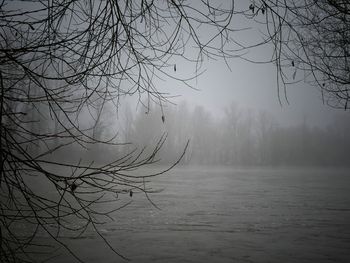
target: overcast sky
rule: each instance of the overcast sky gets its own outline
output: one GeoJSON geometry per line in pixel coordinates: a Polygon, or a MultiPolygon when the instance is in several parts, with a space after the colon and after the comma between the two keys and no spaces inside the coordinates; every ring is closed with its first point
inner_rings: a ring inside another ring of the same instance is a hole
{"type": "MultiPolygon", "coordinates": [[[[333,118],[340,117],[344,118],[344,121],[349,121],[349,113],[342,110],[333,109],[328,106],[323,104],[320,92],[314,88],[302,82],[288,87],[287,93],[289,105],[284,99],[280,105],[277,92],[276,75],[275,70],[273,65],[269,65],[253,64],[240,59],[230,60],[231,72],[223,62],[210,61],[206,66],[207,72],[198,78],[198,82],[194,86],[198,91],[183,87],[175,82],[167,82],[174,94],[178,94],[182,95],[176,101],[186,100],[190,105],[201,105],[207,108],[214,116],[223,114],[223,109],[233,101],[241,108],[246,109],[251,109],[255,111],[266,111],[272,114],[282,125],[294,125],[300,123],[305,118],[310,125],[326,126],[333,118]]],[[[179,75],[182,67],[178,67],[179,75]]]]}
{"type": "MultiPolygon", "coordinates": [[[[223,108],[234,101],[240,108],[247,109],[251,109],[257,111],[264,110],[274,115],[278,122],[284,125],[294,125],[300,123],[305,118],[310,125],[325,126],[334,118],[344,118],[344,121],[350,121],[350,112],[332,108],[323,104],[320,91],[302,81],[303,77],[303,72],[297,72],[296,76],[296,80],[302,80],[298,83],[288,87],[287,94],[289,105],[284,99],[280,105],[278,98],[276,78],[276,70],[274,64],[256,64],[245,61],[239,58],[228,60],[231,71],[223,61],[209,61],[204,63],[205,73],[198,78],[197,82],[193,82],[193,86],[200,91],[192,90],[186,87],[181,86],[178,82],[172,81],[168,81],[158,85],[166,85],[168,90],[174,95],[179,94],[182,96],[175,101],[187,100],[191,105],[202,105],[209,109],[214,116],[223,114],[223,108]]],[[[237,14],[232,22],[238,28],[251,28],[240,32],[236,32],[233,36],[241,42],[247,45],[261,41],[263,37],[261,33],[264,29],[263,25],[260,26],[255,22],[242,17],[237,14]]],[[[245,57],[257,61],[265,61],[271,59],[272,49],[270,44],[250,51],[245,57]]],[[[176,74],[181,77],[187,77],[195,71],[193,65],[185,65],[178,61],[174,62],[178,63],[176,74]]],[[[247,8],[247,1],[235,1],[235,10],[242,8],[247,8]]],[[[290,72],[289,80],[292,80],[293,72],[290,72]]]]}
{"type": "MultiPolygon", "coordinates": [[[[174,80],[158,81],[156,84],[160,91],[164,90],[171,93],[171,95],[182,95],[173,101],[178,102],[185,100],[191,105],[201,105],[207,108],[211,113],[213,117],[222,115],[225,107],[234,101],[241,109],[251,109],[257,111],[264,110],[274,115],[279,122],[284,125],[293,125],[299,123],[305,118],[311,125],[326,126],[333,118],[342,117],[345,121],[349,121],[350,113],[342,110],[333,109],[326,105],[323,105],[320,92],[314,88],[302,82],[293,86],[289,86],[287,93],[290,104],[283,100],[281,106],[278,100],[275,66],[271,64],[254,64],[238,58],[229,60],[231,71],[223,61],[206,61],[203,68],[207,71],[191,84],[198,90],[193,90],[174,80]]],[[[237,28],[253,27],[251,30],[235,33],[235,38],[246,44],[261,40],[262,36],[257,23],[235,15],[232,22],[237,28]]],[[[183,64],[175,59],[174,61],[177,65],[176,77],[188,77],[193,76],[194,70],[194,65],[187,64],[183,64]]],[[[267,59],[271,57],[272,51],[271,47],[267,46],[250,52],[247,56],[253,60],[267,59]]],[[[235,8],[247,8],[249,1],[235,1],[235,8]]],[[[19,2],[18,5],[23,8],[23,2],[19,2]]],[[[302,72],[298,72],[297,77],[301,77],[302,72]]],[[[205,34],[205,30],[198,34],[205,34]]],[[[223,3],[228,3],[231,1],[223,1],[223,3]]],[[[188,50],[191,51],[189,46],[188,50]]]]}

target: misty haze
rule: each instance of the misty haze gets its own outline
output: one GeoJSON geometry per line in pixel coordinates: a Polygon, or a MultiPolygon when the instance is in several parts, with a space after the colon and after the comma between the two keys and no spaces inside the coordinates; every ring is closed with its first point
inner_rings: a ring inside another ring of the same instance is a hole
{"type": "Polygon", "coordinates": [[[0,118],[0,262],[216,262],[350,262],[350,117],[349,113],[350,91],[350,4],[346,2],[305,0],[291,1],[55,1],[3,1],[0,5],[0,118]]]}

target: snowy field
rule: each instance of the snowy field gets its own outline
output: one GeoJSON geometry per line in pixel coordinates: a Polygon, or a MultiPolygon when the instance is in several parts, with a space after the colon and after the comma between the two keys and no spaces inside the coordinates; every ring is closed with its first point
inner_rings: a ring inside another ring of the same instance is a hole
{"type": "MultiPolygon", "coordinates": [[[[155,189],[164,189],[161,193],[151,195],[153,201],[161,210],[156,209],[142,194],[134,194],[132,204],[115,214],[115,221],[101,227],[101,231],[114,247],[133,262],[315,262],[350,262],[350,170],[280,168],[276,169],[256,168],[243,169],[196,167],[180,167],[153,180],[151,184],[155,189]]],[[[102,240],[88,233],[85,237],[64,240],[87,262],[126,262],[111,252],[102,240]]],[[[63,254],[53,262],[77,262],[63,254]]]]}

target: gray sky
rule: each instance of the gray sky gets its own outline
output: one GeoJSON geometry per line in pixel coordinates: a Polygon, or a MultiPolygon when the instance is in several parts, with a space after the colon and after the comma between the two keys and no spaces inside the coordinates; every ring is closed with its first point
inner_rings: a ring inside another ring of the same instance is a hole
{"type": "MultiPolygon", "coordinates": [[[[181,95],[181,97],[174,99],[174,102],[179,102],[185,100],[191,105],[201,105],[207,108],[211,112],[214,117],[223,114],[224,108],[232,102],[236,102],[241,109],[251,109],[255,111],[265,110],[275,116],[278,122],[284,125],[293,125],[300,122],[305,118],[312,125],[326,126],[333,118],[340,117],[344,118],[344,121],[349,121],[350,113],[330,108],[329,106],[323,105],[320,92],[314,88],[302,82],[293,86],[289,86],[287,94],[290,104],[288,105],[284,100],[282,107],[279,103],[277,93],[276,75],[274,65],[270,64],[255,64],[236,58],[228,61],[232,71],[230,71],[223,61],[209,61],[204,63],[205,73],[198,78],[197,81],[192,83],[197,90],[193,90],[176,81],[167,79],[166,82],[160,81],[156,81],[158,89],[168,91],[173,95],[181,95]]],[[[232,22],[238,28],[253,27],[249,30],[235,33],[235,38],[246,44],[261,40],[262,36],[256,23],[235,15],[232,22]]],[[[269,59],[272,53],[271,47],[267,46],[262,48],[256,49],[248,54],[249,58],[256,60],[263,59],[269,59]]],[[[182,62],[174,60],[177,65],[177,71],[175,76],[184,77],[189,77],[193,75],[194,71],[194,65],[182,64],[182,62]]],[[[236,8],[247,8],[249,1],[235,1],[236,8]]],[[[301,72],[298,72],[297,77],[301,77],[301,72]]],[[[229,3],[224,0],[223,3],[229,3]]],[[[24,5],[21,1],[20,5],[24,5]]]]}
{"type": "MultiPolygon", "coordinates": [[[[186,100],[190,105],[202,105],[211,111],[213,116],[222,114],[224,108],[232,102],[236,102],[241,109],[251,109],[255,111],[265,110],[275,116],[279,123],[286,125],[293,125],[301,122],[305,118],[311,125],[326,126],[334,117],[342,117],[345,121],[349,121],[349,113],[342,110],[333,109],[322,103],[321,95],[319,91],[309,85],[302,82],[288,87],[287,93],[289,104],[283,101],[281,106],[278,99],[275,69],[273,65],[266,65],[249,63],[240,59],[230,60],[231,72],[223,62],[210,61],[206,66],[207,70],[203,75],[198,78],[198,82],[193,86],[200,91],[193,90],[186,87],[181,87],[178,83],[167,82],[174,94],[182,95],[174,101],[186,100]]],[[[182,70],[187,71],[186,68],[177,67],[180,75],[182,70]]]]}
{"type": "MultiPolygon", "coordinates": [[[[294,125],[300,123],[305,118],[310,125],[325,126],[334,118],[344,118],[344,121],[349,121],[350,113],[339,109],[335,109],[323,104],[320,91],[313,87],[302,81],[303,77],[303,72],[297,72],[296,76],[296,80],[301,80],[299,83],[288,86],[287,94],[289,105],[284,99],[281,106],[279,102],[277,93],[276,70],[274,64],[256,64],[245,61],[239,58],[229,60],[231,71],[223,61],[210,61],[205,63],[204,67],[207,71],[197,79],[193,86],[201,91],[196,91],[182,86],[178,82],[168,81],[159,85],[166,85],[168,90],[174,95],[178,94],[182,96],[174,101],[186,100],[193,105],[202,105],[211,111],[213,116],[222,114],[224,107],[233,102],[237,103],[240,108],[249,109],[256,111],[264,110],[270,113],[283,125],[294,125]]],[[[256,22],[238,16],[234,16],[233,24],[238,28],[251,28],[248,30],[234,33],[234,38],[245,45],[260,42],[262,39],[263,24],[259,29],[256,22]]],[[[272,49],[270,44],[250,51],[246,56],[251,59],[257,61],[266,61],[271,59],[272,49]]],[[[181,77],[189,77],[194,71],[194,65],[183,65],[180,61],[174,62],[178,64],[176,74],[181,77]]],[[[238,8],[246,8],[247,1],[236,1],[234,5],[238,8]]],[[[291,81],[293,72],[290,72],[289,76],[291,81]]]]}

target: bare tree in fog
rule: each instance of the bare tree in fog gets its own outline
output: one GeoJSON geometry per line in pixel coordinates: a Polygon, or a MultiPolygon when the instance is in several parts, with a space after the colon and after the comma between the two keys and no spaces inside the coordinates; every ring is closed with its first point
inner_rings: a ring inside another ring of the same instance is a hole
{"type": "MultiPolygon", "coordinates": [[[[272,61],[276,63],[277,73],[277,81],[280,88],[284,89],[284,94],[286,94],[286,85],[291,84],[301,78],[315,86],[321,90],[324,102],[333,107],[348,109],[350,98],[350,64],[349,60],[350,52],[350,1],[316,0],[280,1],[269,1],[261,0],[259,1],[253,1],[245,13],[249,18],[253,18],[266,25],[265,38],[261,44],[272,43],[274,48],[272,61]]],[[[246,49],[245,45],[242,49],[246,49]]]]}
{"type": "Polygon", "coordinates": [[[99,230],[99,225],[111,218],[111,214],[123,206],[116,203],[113,209],[100,211],[103,204],[117,201],[120,194],[132,191],[147,194],[150,190],[144,185],[147,179],[170,169],[181,159],[187,146],[183,145],[184,149],[167,169],[150,174],[143,174],[136,171],[156,161],[156,156],[165,141],[166,135],[161,136],[155,144],[139,149],[129,147],[130,151],[122,154],[126,141],[119,140],[119,133],[109,137],[104,133],[101,115],[105,108],[113,106],[116,117],[120,103],[127,96],[138,96],[140,104],[148,110],[150,100],[161,106],[167,102],[168,97],[157,89],[154,83],[156,79],[172,78],[189,85],[191,80],[178,78],[175,73],[181,68],[181,64],[174,64],[174,59],[195,64],[195,77],[201,73],[201,62],[204,57],[226,57],[225,45],[228,40],[230,22],[233,15],[233,3],[229,3],[227,9],[215,7],[203,1],[195,8],[183,2],[173,1],[55,1],[32,2],[1,1],[0,6],[0,82],[1,86],[0,105],[1,126],[0,159],[0,214],[0,262],[29,262],[35,259],[39,248],[46,248],[37,237],[43,232],[55,241],[56,246],[67,249],[77,260],[82,261],[69,247],[62,238],[67,232],[79,236],[91,227],[116,254],[120,255],[108,242],[99,230]],[[100,162],[83,158],[89,150],[98,146],[102,149],[108,149],[107,161],[100,162]],[[202,30],[206,30],[206,38],[200,38],[198,34],[202,30]],[[198,52],[189,52],[184,48],[190,45],[198,52]],[[40,182],[41,186],[33,184],[32,180],[40,182]],[[26,231],[20,231],[22,225],[26,231]]]}

